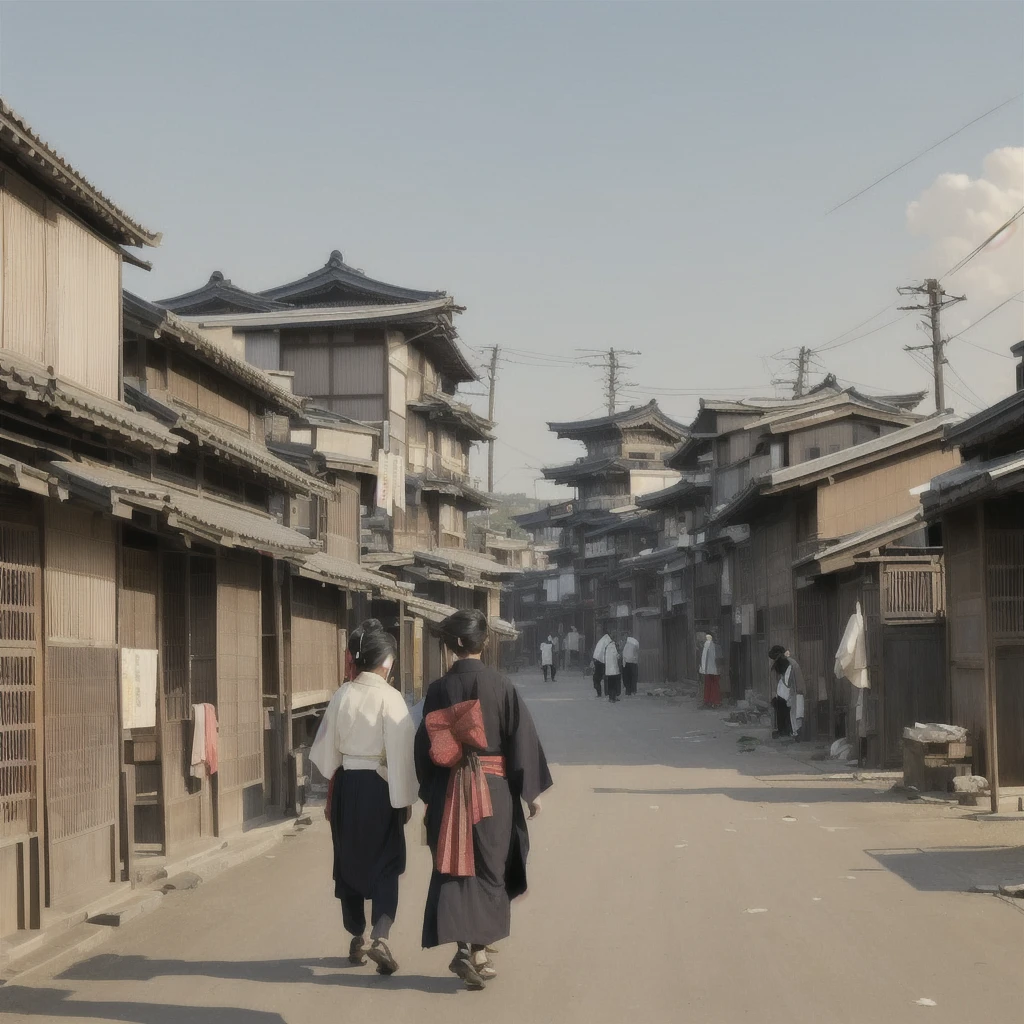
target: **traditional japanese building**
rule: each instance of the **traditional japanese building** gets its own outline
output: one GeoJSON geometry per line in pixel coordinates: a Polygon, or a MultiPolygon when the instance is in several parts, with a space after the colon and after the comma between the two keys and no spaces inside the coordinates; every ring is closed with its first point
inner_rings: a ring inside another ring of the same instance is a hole
{"type": "Polygon", "coordinates": [[[989,778],[992,811],[1000,809],[1000,797],[1024,796],[1024,372],[1024,343],[1018,343],[1011,351],[1022,360],[1017,367],[1017,390],[1002,401],[947,429],[945,444],[960,453],[964,464],[933,479],[921,497],[927,519],[941,528],[946,560],[945,588],[948,622],[949,721],[969,729],[975,772],[989,778]]]}
{"type": "MultiPolygon", "coordinates": [[[[451,607],[475,606],[487,613],[500,636],[512,635],[500,616],[499,581],[514,571],[492,559],[469,556],[474,565],[466,567],[467,514],[490,507],[490,500],[471,481],[469,462],[471,445],[490,438],[491,424],[455,397],[458,385],[478,379],[459,348],[453,317],[462,310],[445,292],[412,290],[375,280],[349,265],[336,250],[323,267],[298,280],[257,293],[244,291],[216,272],[203,288],[160,301],[162,306],[176,312],[252,364],[274,375],[289,375],[294,394],[309,397],[317,408],[379,429],[376,494],[362,505],[363,555],[373,566],[415,586],[421,596],[451,607]]],[[[401,637],[404,631],[397,605],[376,608],[401,637]]]]}

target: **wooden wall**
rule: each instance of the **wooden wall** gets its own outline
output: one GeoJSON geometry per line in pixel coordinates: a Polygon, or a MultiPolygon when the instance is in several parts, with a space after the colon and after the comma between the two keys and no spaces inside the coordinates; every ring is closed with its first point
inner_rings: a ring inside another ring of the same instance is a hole
{"type": "Polygon", "coordinates": [[[114,524],[99,513],[47,502],[45,520],[46,693],[45,698],[46,795],[49,865],[49,892],[51,904],[72,891],[117,878],[117,832],[120,754],[119,675],[115,601],[116,555],[114,524]]]}
{"type": "Polygon", "coordinates": [[[292,705],[296,708],[329,700],[342,681],[344,670],[344,645],[346,633],[339,629],[340,617],[339,599],[341,595],[338,588],[300,577],[293,577],[291,598],[292,705]]]}
{"type": "Polygon", "coordinates": [[[264,720],[261,689],[261,570],[259,556],[240,553],[221,554],[218,561],[216,629],[216,700],[220,731],[218,789],[218,835],[228,833],[264,814],[263,771],[263,738],[264,720]]]}
{"type": "Polygon", "coordinates": [[[14,173],[5,169],[0,204],[2,251],[2,337],[0,345],[45,365],[52,365],[56,373],[111,399],[120,396],[120,255],[116,250],[14,173]]]}
{"type": "Polygon", "coordinates": [[[818,536],[822,539],[838,539],[911,510],[919,505],[919,498],[911,490],[959,464],[959,455],[955,452],[931,451],[847,476],[833,484],[821,483],[818,488],[818,536]]]}
{"type": "Polygon", "coordinates": [[[358,484],[340,481],[335,485],[334,494],[327,501],[325,551],[329,555],[358,563],[360,555],[360,494],[358,484]]]}

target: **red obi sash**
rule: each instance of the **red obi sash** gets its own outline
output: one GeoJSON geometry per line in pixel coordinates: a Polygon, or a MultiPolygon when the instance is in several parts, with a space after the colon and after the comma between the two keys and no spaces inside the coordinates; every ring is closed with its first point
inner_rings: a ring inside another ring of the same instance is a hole
{"type": "Polygon", "coordinates": [[[475,877],[475,861],[473,845],[473,826],[494,813],[485,774],[505,777],[504,757],[498,756],[480,756],[477,751],[486,747],[487,743],[481,706],[478,700],[471,700],[428,714],[424,721],[430,741],[430,758],[437,766],[450,768],[450,774],[436,856],[436,867],[440,873],[460,877],[475,877]]]}

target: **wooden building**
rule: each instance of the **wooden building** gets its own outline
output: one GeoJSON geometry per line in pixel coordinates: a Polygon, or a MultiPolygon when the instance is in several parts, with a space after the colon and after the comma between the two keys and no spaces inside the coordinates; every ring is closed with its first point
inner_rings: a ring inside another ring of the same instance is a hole
{"type": "MultiPolygon", "coordinates": [[[[308,397],[320,409],[378,429],[377,489],[362,502],[362,544],[364,561],[401,582],[410,583],[424,600],[452,607],[473,606],[487,612],[499,637],[511,635],[510,627],[500,617],[499,587],[486,580],[503,567],[492,558],[481,575],[456,566],[467,547],[468,514],[491,507],[489,499],[470,480],[469,457],[472,444],[490,438],[491,424],[455,398],[457,385],[478,379],[459,349],[453,316],[462,310],[445,292],[408,289],[373,279],[351,266],[335,250],[325,266],[296,281],[255,293],[237,287],[217,272],[198,290],[162,300],[160,305],[181,315],[255,366],[276,376],[289,375],[294,394],[308,397]]],[[[429,620],[405,624],[397,601],[376,608],[401,640],[421,634],[429,620]]],[[[416,656],[417,669],[408,678],[415,693],[429,667],[416,656]]]]}
{"type": "MultiPolygon", "coordinates": [[[[921,498],[928,520],[941,526],[946,559],[946,594],[948,623],[949,721],[969,729],[976,772],[990,779],[993,811],[998,811],[1000,796],[1024,795],[1024,378],[1018,365],[1016,393],[947,430],[946,444],[962,454],[963,465],[933,479],[921,498]]],[[[1024,364],[1023,342],[1013,348],[1024,364]]]]}
{"type": "Polygon", "coordinates": [[[805,734],[829,739],[838,730],[853,732],[847,690],[835,684],[831,664],[846,621],[859,600],[869,625],[869,672],[872,682],[861,716],[865,758],[869,764],[893,763],[901,758],[903,726],[940,708],[943,631],[940,559],[929,549],[916,490],[937,472],[955,465],[956,456],[942,449],[942,435],[951,417],[939,414],[857,445],[762,474],[714,514],[710,527],[718,539],[742,525],[750,538],[726,544],[721,556],[730,579],[721,599],[733,616],[731,677],[734,693],[750,689],[769,697],[768,649],[776,643],[792,650],[803,670],[806,685],[805,734]]]}

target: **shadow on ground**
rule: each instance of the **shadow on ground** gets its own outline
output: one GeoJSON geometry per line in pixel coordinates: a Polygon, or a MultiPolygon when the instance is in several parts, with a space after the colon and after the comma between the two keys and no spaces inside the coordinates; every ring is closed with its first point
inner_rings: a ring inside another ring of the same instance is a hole
{"type": "Polygon", "coordinates": [[[923,892],[946,892],[969,891],[976,886],[996,886],[1008,882],[1017,883],[1024,882],[1024,847],[1005,847],[969,848],[957,848],[868,850],[864,851],[886,869],[900,877],[916,889],[923,892]]]}
{"type": "Polygon", "coordinates": [[[247,981],[276,984],[311,984],[355,988],[377,988],[395,990],[412,990],[435,994],[456,993],[462,985],[456,978],[432,977],[400,973],[386,978],[376,974],[372,966],[356,967],[339,958],[306,958],[258,961],[230,961],[166,959],[103,954],[76,964],[59,976],[59,980],[88,981],[149,981],[161,977],[199,976],[232,981],[247,981]]]}
{"type": "Polygon", "coordinates": [[[680,788],[629,788],[595,787],[592,792],[603,795],[677,796],[725,796],[736,801],[762,804],[843,803],[872,801],[880,803],[891,803],[894,799],[887,794],[877,795],[872,791],[857,787],[841,788],[824,783],[819,786],[804,788],[784,784],[767,785],[757,788],[728,787],[680,788]]]}
{"type": "Polygon", "coordinates": [[[251,1024],[286,1024],[284,1018],[276,1012],[219,1006],[191,1006],[115,1000],[80,1000],[71,998],[72,992],[58,989],[13,986],[0,988],[0,1018],[9,1013],[28,1017],[36,1016],[52,1022],[79,1018],[127,1022],[131,1024],[251,1024]]]}

